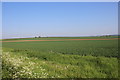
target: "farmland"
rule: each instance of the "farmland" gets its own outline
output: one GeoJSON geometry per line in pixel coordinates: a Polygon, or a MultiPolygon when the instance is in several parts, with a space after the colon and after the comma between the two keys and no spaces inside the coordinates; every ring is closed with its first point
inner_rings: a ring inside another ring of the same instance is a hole
{"type": "Polygon", "coordinates": [[[3,49],[2,60],[3,76],[1,77],[6,78],[117,78],[118,76],[118,58],[117,60],[118,54],[118,41],[117,36],[113,36],[109,37],[61,37],[41,38],[33,38],[13,39],[8,39],[2,40],[3,42],[3,46],[2,44],[3,49]],[[32,40],[30,41],[21,41],[23,40],[32,40]],[[9,42],[10,41],[12,41],[14,42],[9,42]],[[34,40],[39,40],[37,41],[34,40]],[[8,42],[4,42],[7,41],[8,41],[8,42]]]}

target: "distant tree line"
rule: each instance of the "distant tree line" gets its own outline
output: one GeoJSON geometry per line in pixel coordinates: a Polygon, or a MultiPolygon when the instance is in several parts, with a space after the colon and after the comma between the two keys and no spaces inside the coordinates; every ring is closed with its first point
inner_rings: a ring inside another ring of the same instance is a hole
{"type": "Polygon", "coordinates": [[[35,38],[41,38],[41,36],[37,36],[39,37],[35,36],[35,38]]]}
{"type": "MultiPolygon", "coordinates": [[[[36,36],[33,38],[43,38],[40,36],[36,36]]],[[[46,38],[48,38],[47,36],[46,38]]]]}
{"type": "Polygon", "coordinates": [[[115,35],[101,35],[99,36],[95,36],[98,37],[110,37],[115,35]]]}
{"type": "Polygon", "coordinates": [[[103,37],[109,37],[113,35],[111,35],[103,35],[103,37]]]}

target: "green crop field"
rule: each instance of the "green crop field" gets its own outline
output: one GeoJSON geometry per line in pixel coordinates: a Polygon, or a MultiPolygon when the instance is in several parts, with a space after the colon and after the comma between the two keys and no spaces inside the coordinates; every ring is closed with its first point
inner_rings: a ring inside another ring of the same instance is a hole
{"type": "Polygon", "coordinates": [[[53,38],[55,37],[47,38],[36,38],[16,39],[8,39],[2,40],[3,53],[2,54],[2,60],[3,78],[118,78],[118,41],[117,39],[109,40],[63,40],[66,39],[108,39],[117,38],[116,36],[113,36],[109,37],[59,37],[53,38]],[[17,40],[19,40],[60,40],[58,41],[27,41],[21,42],[17,40]],[[17,41],[19,42],[3,42],[6,41],[13,41],[17,41]]]}

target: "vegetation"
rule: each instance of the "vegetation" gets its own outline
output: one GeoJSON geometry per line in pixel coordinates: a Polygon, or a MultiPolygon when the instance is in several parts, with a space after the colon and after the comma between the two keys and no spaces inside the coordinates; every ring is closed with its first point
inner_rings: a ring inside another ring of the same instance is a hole
{"type": "MultiPolygon", "coordinates": [[[[118,53],[118,40],[89,40],[85,41],[50,41],[24,42],[3,42],[3,51],[2,58],[3,78],[118,78],[118,58],[117,60],[118,53]]],[[[60,39],[62,38],[57,38],[60,39]]]]}
{"type": "Polygon", "coordinates": [[[115,38],[120,38],[120,36],[110,36],[108,37],[104,36],[100,36],[86,37],[44,37],[38,38],[36,35],[36,38],[22,38],[8,39],[2,39],[2,41],[13,40],[40,40],[38,39],[43,40],[48,40],[61,39],[103,39],[108,38],[106,39],[110,38],[108,39],[115,38]]]}

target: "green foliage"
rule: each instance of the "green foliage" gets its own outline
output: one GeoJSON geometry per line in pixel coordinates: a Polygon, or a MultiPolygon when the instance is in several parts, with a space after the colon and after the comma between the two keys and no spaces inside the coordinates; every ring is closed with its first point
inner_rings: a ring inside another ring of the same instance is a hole
{"type": "MultiPolygon", "coordinates": [[[[6,48],[10,48],[22,50],[26,50],[28,49],[33,51],[48,52],[52,52],[66,54],[76,54],[84,56],[88,55],[97,56],[115,57],[119,56],[118,55],[118,40],[88,40],[86,41],[39,41],[33,42],[35,41],[31,42],[33,41],[27,42],[3,42],[3,45],[2,46],[6,48]]],[[[60,39],[59,37],[58,39],[60,39]]]]}
{"type": "Polygon", "coordinates": [[[97,57],[91,56],[69,55],[70,54],[63,54],[51,52],[46,53],[44,52],[40,52],[28,50],[17,50],[17,52],[13,49],[8,49],[10,50],[5,49],[2,56],[3,60],[2,59],[3,65],[3,78],[55,78],[76,78],[116,78],[118,77],[117,70],[118,72],[118,67],[117,58],[97,57]]]}
{"type": "MultiPolygon", "coordinates": [[[[117,78],[118,76],[118,40],[88,40],[84,41],[48,41],[28,42],[3,42],[3,49],[2,60],[3,78],[117,78]]],[[[41,40],[47,39],[45,40],[56,39],[80,39],[79,37],[75,37],[73,38],[70,37],[66,38],[40,38],[41,40]]],[[[94,37],[97,38],[114,38],[112,37],[94,37]]],[[[89,39],[92,37],[85,37],[89,39]]],[[[29,39],[27,40],[33,40],[31,39],[33,38],[29,39]]],[[[18,39],[16,40],[20,40],[22,39],[18,39]]]]}

